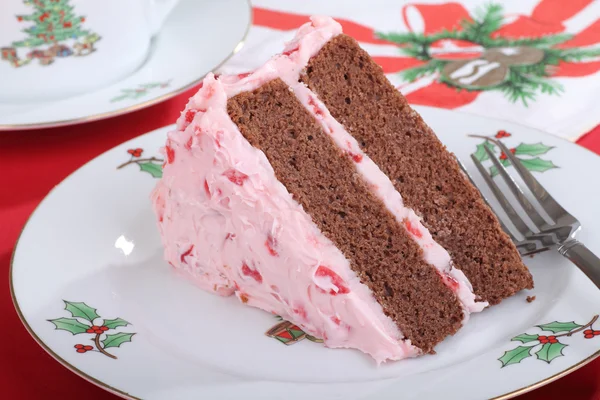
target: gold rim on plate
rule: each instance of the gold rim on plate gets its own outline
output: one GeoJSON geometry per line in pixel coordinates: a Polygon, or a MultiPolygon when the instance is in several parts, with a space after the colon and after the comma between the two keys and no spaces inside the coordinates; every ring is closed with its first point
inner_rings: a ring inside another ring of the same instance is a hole
{"type": "MultiPolygon", "coordinates": [[[[60,183],[52,189],[36,207],[28,218],[21,231],[14,247],[10,262],[9,271],[9,283],[11,298],[14,306],[19,318],[28,332],[39,345],[62,365],[76,374],[99,387],[123,398],[129,399],[140,400],[140,398],[134,396],[122,390],[116,388],[95,378],[79,369],[62,358],[41,340],[28,323],[23,314],[16,299],[13,281],[13,271],[15,254],[22,236],[28,224],[39,208],[44,202],[60,185],[60,183]]],[[[600,349],[591,355],[566,369],[544,379],[539,381],[507,393],[489,399],[491,400],[507,400],[539,388],[557,380],[581,368],[600,356],[600,349]]],[[[61,183],[67,181],[70,177],[102,155],[99,155],[86,163],[74,171],[61,181],[61,183]]],[[[551,135],[555,138],[573,144],[573,143],[566,139],[551,135]]],[[[534,128],[528,128],[522,125],[525,128],[549,135],[534,128]]],[[[595,155],[595,153],[579,145],[579,147],[595,155]]],[[[122,143],[107,151],[108,152],[121,145],[122,143]]]]}
{"type": "MultiPolygon", "coordinates": [[[[42,348],[62,365],[69,370],[93,384],[118,396],[128,399],[141,400],[141,399],[101,381],[82,371],[62,358],[43,342],[39,336],[35,333],[26,320],[22,312],[16,299],[13,283],[13,268],[15,253],[22,235],[29,222],[37,210],[43,202],[43,199],[28,218],[20,233],[15,245],[12,255],[9,268],[9,282],[11,298],[14,306],[19,318],[28,332],[38,344],[42,348]]],[[[542,380],[532,384],[490,399],[491,400],[507,400],[534,390],[553,382],[581,368],[600,356],[600,349],[598,351],[577,363],[566,369],[542,380]]],[[[62,181],[64,181],[81,168],[79,168],[62,181]]],[[[53,188],[45,198],[47,198],[54,190],[53,188]]],[[[95,160],[94,159],[83,165],[85,166],[95,160]]]]}
{"type": "MultiPolygon", "coordinates": [[[[73,125],[81,123],[85,123],[105,119],[122,115],[160,103],[181,93],[199,84],[204,78],[206,74],[186,85],[160,96],[135,105],[103,113],[96,114],[84,117],[41,123],[13,124],[0,124],[0,131],[17,130],[28,130],[42,128],[50,128],[73,125]]],[[[253,18],[253,12],[250,0],[245,0],[249,11],[249,20],[242,38],[230,53],[218,64],[209,70],[214,71],[230,60],[232,56],[236,54],[244,45],[251,27],[253,18]]]]}

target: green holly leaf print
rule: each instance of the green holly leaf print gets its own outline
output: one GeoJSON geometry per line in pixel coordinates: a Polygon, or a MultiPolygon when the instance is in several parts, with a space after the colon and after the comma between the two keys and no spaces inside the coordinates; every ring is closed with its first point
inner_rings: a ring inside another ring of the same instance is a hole
{"type": "Polygon", "coordinates": [[[104,349],[114,347],[120,347],[120,345],[127,342],[131,342],[131,338],[136,334],[134,333],[118,333],[114,334],[110,334],[106,336],[106,338],[102,341],[104,349]]]}
{"type": "Polygon", "coordinates": [[[520,143],[515,149],[515,155],[523,155],[536,156],[541,155],[546,153],[550,150],[554,148],[553,146],[547,146],[540,142],[541,143],[530,144],[520,143]]]}
{"type": "Polygon", "coordinates": [[[476,151],[473,155],[481,162],[482,162],[489,159],[489,157],[487,153],[484,148],[484,146],[493,151],[495,147],[494,146],[491,142],[486,141],[486,142],[477,145],[476,147],[476,151]]]}
{"type": "Polygon", "coordinates": [[[74,335],[84,333],[91,327],[80,322],[74,318],[57,318],[59,319],[49,320],[48,321],[54,324],[57,330],[66,330],[74,335]]]}
{"type": "Polygon", "coordinates": [[[498,359],[502,364],[502,368],[512,364],[520,363],[524,359],[530,357],[533,346],[520,346],[512,350],[506,351],[504,355],[498,359]]]}
{"type": "Polygon", "coordinates": [[[146,162],[142,163],[138,163],[139,166],[141,171],[147,172],[153,176],[155,178],[161,178],[162,176],[162,167],[158,164],[150,162],[146,162]]]}
{"type": "MultiPolygon", "coordinates": [[[[492,177],[495,177],[499,173],[498,169],[494,166],[491,166],[490,169],[490,173],[492,177]]],[[[504,159],[500,160],[501,164],[505,167],[508,167],[510,164],[509,160],[507,159],[504,159]]]]}
{"type": "Polygon", "coordinates": [[[536,326],[545,331],[549,331],[553,333],[567,332],[581,327],[581,325],[577,324],[573,321],[569,322],[561,322],[555,321],[550,323],[536,326]]]}
{"type": "Polygon", "coordinates": [[[71,313],[73,317],[79,317],[87,320],[91,322],[96,318],[99,318],[99,316],[96,312],[96,309],[90,307],[82,302],[71,302],[63,300],[65,304],[65,309],[71,313]]]}
{"type": "Polygon", "coordinates": [[[523,334],[522,334],[512,338],[511,340],[514,341],[519,341],[523,343],[526,343],[538,340],[538,335],[532,335],[525,333],[523,334]]]}
{"type": "Polygon", "coordinates": [[[111,100],[110,98],[110,102],[116,102],[124,100],[128,98],[130,96],[127,94],[122,94],[122,95],[114,97],[111,100]]]}
{"type": "Polygon", "coordinates": [[[531,159],[520,159],[521,162],[529,171],[544,172],[550,169],[559,168],[553,162],[549,160],[545,160],[538,157],[531,159]]]}
{"type": "Polygon", "coordinates": [[[110,329],[114,329],[118,327],[125,326],[129,325],[130,323],[120,318],[116,318],[116,319],[109,320],[105,320],[103,325],[106,326],[110,329]]]}
{"type": "Polygon", "coordinates": [[[545,361],[549,363],[554,359],[558,357],[563,356],[562,349],[568,346],[558,342],[556,343],[547,343],[543,345],[541,349],[536,352],[536,355],[539,360],[545,361]]]}

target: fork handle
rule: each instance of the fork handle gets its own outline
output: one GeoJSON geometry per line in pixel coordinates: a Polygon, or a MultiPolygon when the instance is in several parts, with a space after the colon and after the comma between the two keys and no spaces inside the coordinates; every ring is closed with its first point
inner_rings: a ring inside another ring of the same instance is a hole
{"type": "Polygon", "coordinates": [[[558,249],[559,253],[567,258],[575,264],[581,271],[585,273],[592,282],[600,289],[600,259],[585,246],[585,245],[574,239],[572,239],[562,244],[558,249]]]}

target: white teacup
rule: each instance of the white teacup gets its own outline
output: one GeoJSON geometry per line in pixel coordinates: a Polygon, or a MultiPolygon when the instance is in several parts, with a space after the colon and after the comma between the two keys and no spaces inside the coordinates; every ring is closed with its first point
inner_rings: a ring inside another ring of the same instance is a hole
{"type": "Polygon", "coordinates": [[[178,0],[0,0],[0,103],[39,102],[54,100],[92,91],[124,78],[139,68],[148,55],[152,38],[159,30],[166,17],[178,0]]]}

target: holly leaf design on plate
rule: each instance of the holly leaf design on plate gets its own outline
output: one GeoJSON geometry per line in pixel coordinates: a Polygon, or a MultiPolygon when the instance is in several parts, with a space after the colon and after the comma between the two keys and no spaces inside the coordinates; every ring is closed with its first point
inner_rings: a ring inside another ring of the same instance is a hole
{"type": "MultiPolygon", "coordinates": [[[[490,175],[493,177],[495,177],[499,172],[496,166],[491,166],[490,169],[490,175]]],[[[511,165],[509,160],[507,159],[501,159],[500,162],[504,167],[507,167],[511,165]]]]}
{"type": "Polygon", "coordinates": [[[99,318],[99,316],[94,308],[90,307],[82,302],[71,302],[64,300],[65,306],[65,310],[69,311],[73,317],[79,317],[87,320],[91,322],[96,318],[99,318]]]}
{"type": "Polygon", "coordinates": [[[523,343],[526,343],[538,340],[538,335],[532,335],[525,333],[523,334],[522,334],[512,338],[511,340],[514,341],[519,341],[523,343]]]}
{"type": "Polygon", "coordinates": [[[481,162],[482,162],[489,159],[489,157],[486,151],[485,152],[484,146],[493,151],[494,151],[494,145],[490,142],[487,141],[476,146],[476,151],[473,155],[481,162]]]}
{"type": "Polygon", "coordinates": [[[554,359],[558,357],[563,356],[562,349],[568,346],[557,341],[557,343],[547,343],[543,345],[541,349],[536,352],[537,358],[548,363],[549,363],[554,359]]]}
{"type": "Polygon", "coordinates": [[[545,160],[538,157],[530,159],[520,159],[521,162],[529,171],[544,172],[550,169],[559,168],[553,162],[549,160],[545,160]]]}
{"type": "Polygon", "coordinates": [[[161,178],[162,176],[162,169],[161,165],[155,163],[149,162],[143,162],[138,163],[139,166],[141,171],[147,172],[155,178],[161,178]]]}
{"type": "Polygon", "coordinates": [[[554,148],[553,146],[548,146],[541,143],[530,144],[520,143],[515,149],[515,155],[523,155],[536,156],[541,155],[546,153],[550,150],[554,148]]]}
{"type": "MultiPolygon", "coordinates": [[[[538,157],[530,159],[519,158],[519,160],[527,170],[531,171],[540,172],[544,172],[550,169],[559,168],[551,161],[542,159],[538,157]]],[[[499,172],[495,166],[490,166],[490,173],[492,177],[496,176],[499,172]]],[[[511,165],[509,159],[500,160],[502,164],[506,167],[511,165]]]]}
{"type": "Polygon", "coordinates": [[[577,324],[573,321],[569,322],[561,322],[555,321],[550,323],[536,326],[545,331],[550,331],[553,333],[568,332],[581,327],[582,325],[577,324]]]}
{"type": "Polygon", "coordinates": [[[136,334],[134,333],[118,333],[114,334],[110,334],[106,336],[106,338],[102,341],[104,349],[114,347],[118,347],[122,344],[127,342],[131,342],[131,338],[136,334]]]}
{"type": "Polygon", "coordinates": [[[122,95],[114,97],[109,101],[112,102],[117,102],[125,99],[128,98],[129,95],[127,94],[122,94],[122,95]]]}
{"type": "Polygon", "coordinates": [[[114,319],[108,320],[104,320],[104,324],[102,325],[106,326],[110,329],[114,329],[118,327],[125,326],[129,325],[130,323],[120,318],[116,318],[114,319]]]}
{"type": "Polygon", "coordinates": [[[530,357],[533,346],[519,346],[512,350],[506,351],[504,355],[498,359],[502,364],[502,368],[512,364],[520,363],[524,359],[530,357]]]}
{"type": "Polygon", "coordinates": [[[69,332],[74,335],[84,333],[91,327],[80,322],[74,318],[57,318],[59,319],[49,320],[48,321],[54,324],[57,330],[64,330],[69,332]]]}

